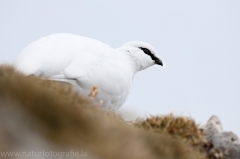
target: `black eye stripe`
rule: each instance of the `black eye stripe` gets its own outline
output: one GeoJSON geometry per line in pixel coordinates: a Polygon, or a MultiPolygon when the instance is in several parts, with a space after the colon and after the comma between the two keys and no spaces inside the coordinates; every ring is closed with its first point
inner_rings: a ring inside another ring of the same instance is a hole
{"type": "Polygon", "coordinates": [[[141,50],[143,50],[143,52],[151,57],[151,59],[155,61],[157,58],[153,55],[149,49],[140,47],[141,50]]]}
{"type": "Polygon", "coordinates": [[[163,66],[163,62],[157,57],[154,56],[154,54],[152,54],[150,50],[146,48],[139,47],[139,49],[143,50],[143,52],[151,57],[151,58],[155,63],[155,64],[163,66]]]}

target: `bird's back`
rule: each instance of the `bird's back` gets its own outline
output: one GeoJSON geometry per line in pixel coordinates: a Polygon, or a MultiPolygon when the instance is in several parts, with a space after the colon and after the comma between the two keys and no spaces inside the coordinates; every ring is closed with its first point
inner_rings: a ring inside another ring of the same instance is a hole
{"type": "Polygon", "coordinates": [[[28,45],[20,54],[15,63],[16,67],[27,75],[33,74],[38,75],[43,75],[48,76],[53,75],[63,70],[71,61],[74,57],[79,56],[83,58],[88,54],[105,57],[106,55],[109,58],[114,55],[108,53],[113,49],[105,44],[97,40],[72,34],[61,33],[59,34],[55,34],[48,36],[42,38],[28,45]],[[106,50],[101,50],[104,48],[106,50]]]}

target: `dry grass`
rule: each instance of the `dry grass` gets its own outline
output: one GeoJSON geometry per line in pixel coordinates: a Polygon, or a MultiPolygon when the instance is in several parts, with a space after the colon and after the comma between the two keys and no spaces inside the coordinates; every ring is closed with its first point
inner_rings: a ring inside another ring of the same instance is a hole
{"type": "Polygon", "coordinates": [[[163,134],[167,136],[171,136],[173,138],[184,141],[184,142],[189,144],[192,147],[203,153],[210,159],[222,159],[223,155],[221,151],[217,149],[214,148],[213,144],[208,142],[205,137],[204,133],[202,129],[200,129],[198,124],[196,124],[194,120],[188,117],[177,117],[172,114],[168,114],[170,115],[154,116],[150,117],[145,120],[140,120],[135,122],[134,125],[137,127],[142,129],[160,134],[163,134]]]}
{"type": "Polygon", "coordinates": [[[193,119],[185,117],[176,117],[172,114],[168,115],[158,116],[157,117],[153,116],[143,121],[139,121],[135,123],[136,126],[144,129],[156,132],[163,133],[167,135],[169,134],[175,138],[178,138],[186,140],[193,146],[199,147],[197,146],[201,145],[206,142],[203,133],[199,128],[199,124],[198,126],[193,119]]]}
{"type": "MultiPolygon", "coordinates": [[[[83,149],[97,158],[112,159],[144,159],[148,158],[153,159],[205,159],[207,157],[197,149],[192,147],[189,143],[179,138],[170,136],[161,132],[155,133],[134,127],[126,124],[118,117],[114,113],[104,111],[98,106],[94,106],[89,99],[83,97],[74,91],[70,85],[44,80],[34,77],[26,77],[9,66],[0,66],[0,108],[5,115],[0,119],[2,124],[8,124],[7,120],[15,123],[14,129],[10,129],[8,125],[0,127],[0,134],[0,138],[6,138],[6,140],[1,140],[1,151],[6,150],[11,150],[17,147],[19,148],[19,144],[16,138],[12,138],[8,136],[9,140],[6,137],[6,133],[1,133],[7,131],[17,135],[21,138],[27,138],[25,133],[30,132],[40,137],[40,141],[46,141],[44,145],[49,145],[53,145],[59,149],[68,146],[78,149],[83,149]],[[8,143],[11,141],[10,146],[8,143]],[[20,128],[25,130],[19,130],[20,128]]],[[[188,130],[180,129],[185,124],[179,126],[180,130],[170,129],[165,130],[188,138],[197,145],[201,137],[200,132],[195,128],[193,123],[189,122],[190,125],[186,125],[188,130]],[[189,132],[190,130],[194,135],[189,132]]],[[[141,125],[146,129],[150,129],[149,122],[141,125]]],[[[27,146],[29,150],[32,145],[40,143],[36,141],[27,146]]],[[[44,146],[40,148],[46,148],[44,146]]]]}

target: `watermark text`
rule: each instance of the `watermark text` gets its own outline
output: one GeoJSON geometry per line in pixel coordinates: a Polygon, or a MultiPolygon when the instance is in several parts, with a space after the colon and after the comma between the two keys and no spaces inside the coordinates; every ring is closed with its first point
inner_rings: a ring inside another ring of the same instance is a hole
{"type": "Polygon", "coordinates": [[[0,158],[3,157],[47,157],[45,158],[50,157],[60,158],[71,157],[87,157],[87,152],[86,152],[82,150],[80,151],[81,152],[72,150],[63,152],[64,151],[49,151],[44,150],[40,151],[20,151],[22,152],[14,151],[0,151],[0,158]]]}

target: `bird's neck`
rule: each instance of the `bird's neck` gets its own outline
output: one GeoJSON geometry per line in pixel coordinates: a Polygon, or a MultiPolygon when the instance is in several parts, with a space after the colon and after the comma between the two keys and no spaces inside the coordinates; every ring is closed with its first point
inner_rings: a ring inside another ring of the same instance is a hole
{"type": "Polygon", "coordinates": [[[119,56],[121,56],[121,60],[122,59],[124,60],[124,64],[126,67],[126,69],[130,69],[131,70],[127,70],[131,72],[132,76],[133,76],[139,71],[143,70],[148,66],[144,66],[142,62],[140,61],[142,60],[135,57],[134,56],[131,52],[127,51],[126,49],[121,47],[122,48],[118,48],[119,52],[119,56]]]}

